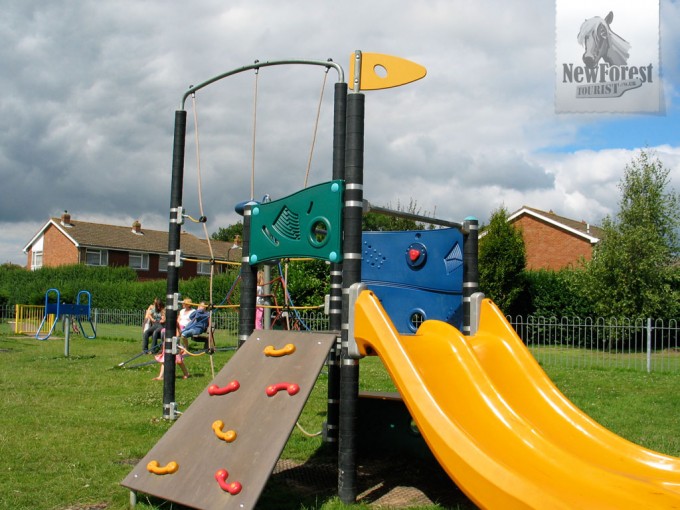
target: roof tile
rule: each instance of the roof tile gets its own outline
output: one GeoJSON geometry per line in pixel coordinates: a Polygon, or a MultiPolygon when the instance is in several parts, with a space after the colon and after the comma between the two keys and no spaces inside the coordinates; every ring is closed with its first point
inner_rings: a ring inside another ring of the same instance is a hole
{"type": "MultiPolygon", "coordinates": [[[[69,226],[62,225],[60,218],[53,218],[50,220],[77,242],[79,246],[97,248],[136,252],[142,252],[164,254],[168,252],[168,232],[147,229],[143,229],[139,233],[135,233],[131,227],[127,227],[71,220],[69,226]]],[[[180,247],[184,256],[191,258],[210,259],[210,250],[207,241],[187,232],[182,232],[180,239],[180,247]]],[[[216,260],[226,260],[233,243],[211,240],[210,244],[216,260]]]]}

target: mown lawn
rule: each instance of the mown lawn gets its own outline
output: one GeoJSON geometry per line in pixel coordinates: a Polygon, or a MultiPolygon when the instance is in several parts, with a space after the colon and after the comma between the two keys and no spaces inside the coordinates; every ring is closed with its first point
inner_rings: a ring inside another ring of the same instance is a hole
{"type": "MultiPolygon", "coordinates": [[[[69,358],[65,357],[63,336],[41,341],[28,337],[14,337],[3,324],[0,333],[0,399],[2,403],[0,421],[0,510],[43,509],[50,510],[98,508],[121,509],[129,507],[129,492],[119,483],[173,423],[162,419],[162,383],[152,380],[159,370],[156,364],[134,369],[119,368],[119,364],[140,351],[140,339],[101,337],[94,340],[71,337],[69,358]]],[[[568,397],[595,419],[622,436],[655,450],[680,457],[680,401],[677,397],[677,375],[672,373],[646,373],[639,371],[547,367],[548,373],[568,397]]],[[[180,409],[185,409],[210,382],[212,373],[209,356],[188,359],[192,378],[185,380],[177,379],[176,398],[180,409]]],[[[306,431],[319,432],[325,417],[327,379],[322,373],[299,423],[306,431]]],[[[283,453],[284,458],[303,461],[323,450],[321,437],[309,437],[296,428],[283,453]]],[[[361,362],[361,388],[384,391],[393,388],[378,358],[368,358],[361,362]]],[[[299,508],[341,509],[367,507],[360,505],[346,507],[331,497],[324,501],[300,504],[299,508]]],[[[217,372],[233,353],[224,351],[214,354],[214,367],[217,372]]],[[[137,508],[170,508],[141,500],[137,508]]],[[[268,494],[266,508],[280,508],[268,494]]],[[[469,508],[468,500],[461,500],[459,508],[469,508]]]]}

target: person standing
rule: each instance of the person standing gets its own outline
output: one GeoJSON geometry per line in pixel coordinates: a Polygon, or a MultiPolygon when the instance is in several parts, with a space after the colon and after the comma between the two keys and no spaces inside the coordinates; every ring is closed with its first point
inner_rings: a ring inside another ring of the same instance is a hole
{"type": "Polygon", "coordinates": [[[266,300],[264,294],[264,287],[265,283],[264,278],[264,272],[260,270],[257,274],[256,307],[255,322],[255,329],[259,330],[263,330],[264,316],[264,305],[266,304],[266,300]]]}
{"type": "Polygon", "coordinates": [[[177,329],[176,334],[181,336],[181,333],[190,321],[190,316],[193,311],[192,307],[193,305],[191,298],[185,298],[182,302],[182,308],[179,312],[177,318],[177,329]]]}

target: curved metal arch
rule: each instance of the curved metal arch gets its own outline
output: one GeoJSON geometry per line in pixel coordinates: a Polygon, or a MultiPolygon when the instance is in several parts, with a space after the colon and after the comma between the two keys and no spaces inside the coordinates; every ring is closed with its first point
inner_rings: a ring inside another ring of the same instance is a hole
{"type": "Polygon", "coordinates": [[[309,65],[322,66],[328,68],[334,68],[338,74],[338,83],[344,83],[344,69],[338,64],[331,60],[324,61],[316,60],[308,60],[292,59],[290,60],[284,60],[260,62],[258,61],[250,65],[231,70],[209,79],[197,85],[192,86],[183,94],[180,109],[184,111],[186,101],[189,96],[199,90],[209,85],[227,77],[246,71],[266,67],[281,65],[309,65]]]}

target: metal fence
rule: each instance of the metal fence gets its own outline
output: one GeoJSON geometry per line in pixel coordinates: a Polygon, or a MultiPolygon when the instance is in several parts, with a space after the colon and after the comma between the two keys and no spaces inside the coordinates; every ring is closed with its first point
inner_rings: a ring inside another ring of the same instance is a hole
{"type": "Polygon", "coordinates": [[[680,371],[680,327],[677,320],[668,321],[648,319],[636,319],[557,317],[518,316],[507,318],[523,341],[528,346],[539,363],[547,365],[570,367],[613,367],[651,371],[680,371]]]}
{"type": "MultiPolygon", "coordinates": [[[[292,310],[272,314],[272,327],[276,329],[292,329],[322,331],[329,330],[328,317],[323,312],[315,310],[292,310]]],[[[145,310],[129,311],[110,309],[93,309],[93,323],[98,324],[129,325],[142,325],[145,310]]],[[[231,309],[215,309],[212,315],[212,323],[218,329],[236,333],[238,329],[238,311],[231,309]]]]}
{"type": "MultiPolygon", "coordinates": [[[[552,366],[592,368],[621,368],[650,371],[667,371],[680,372],[680,325],[678,320],[665,321],[648,319],[642,320],[596,318],[518,316],[507,318],[539,363],[552,366]]],[[[324,331],[329,329],[328,317],[321,310],[306,310],[272,313],[273,328],[324,331]]],[[[141,326],[145,310],[132,311],[109,309],[93,309],[93,323],[98,324],[141,326]]],[[[238,330],[238,312],[233,309],[218,309],[213,312],[213,323],[217,328],[235,337],[238,330]]],[[[15,306],[0,306],[0,322],[15,322],[15,306]]]]}
{"type": "MultiPolygon", "coordinates": [[[[288,329],[322,331],[327,331],[329,327],[328,316],[320,310],[309,309],[297,310],[292,309],[287,311],[271,311],[272,329],[288,329]]],[[[92,308],[92,320],[95,326],[99,324],[130,326],[142,326],[145,310],[127,310],[92,308]]],[[[219,330],[223,330],[236,336],[238,329],[238,311],[234,309],[215,309],[212,316],[213,325],[219,330]]],[[[9,322],[14,323],[17,319],[16,306],[0,306],[0,322],[9,322]]],[[[44,306],[30,306],[32,313],[41,320],[44,315],[44,306]]],[[[35,333],[35,328],[33,330],[23,329],[19,333],[35,333]]]]}

